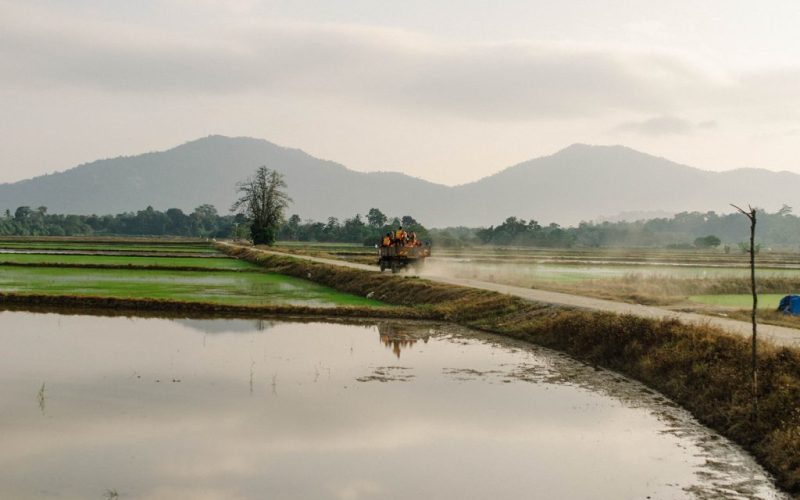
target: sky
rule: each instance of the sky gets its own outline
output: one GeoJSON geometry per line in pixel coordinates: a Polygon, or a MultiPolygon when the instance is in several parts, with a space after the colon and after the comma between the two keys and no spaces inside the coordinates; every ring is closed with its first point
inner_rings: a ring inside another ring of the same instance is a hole
{"type": "Polygon", "coordinates": [[[68,0],[0,1],[0,184],[62,170],[93,160],[167,149],[212,134],[261,138],[363,171],[393,170],[447,185],[471,182],[528,159],[551,154],[573,143],[620,144],[695,167],[717,171],[748,167],[800,172],[800,6],[796,0],[745,1],[545,0],[382,1],[378,0],[265,1],[245,0],[68,0]]]}

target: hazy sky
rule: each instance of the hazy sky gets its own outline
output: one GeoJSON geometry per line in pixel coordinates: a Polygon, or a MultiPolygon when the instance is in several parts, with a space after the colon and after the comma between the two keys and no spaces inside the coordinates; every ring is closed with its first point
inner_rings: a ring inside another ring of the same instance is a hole
{"type": "Polygon", "coordinates": [[[472,181],[519,162],[554,152],[574,142],[624,145],[701,168],[719,170],[750,166],[800,172],[800,4],[797,0],[743,1],[660,0],[602,1],[371,0],[269,1],[232,0],[0,1],[0,183],[64,169],[95,159],[164,149],[210,134],[256,136],[361,170],[395,170],[449,185],[472,181]]]}

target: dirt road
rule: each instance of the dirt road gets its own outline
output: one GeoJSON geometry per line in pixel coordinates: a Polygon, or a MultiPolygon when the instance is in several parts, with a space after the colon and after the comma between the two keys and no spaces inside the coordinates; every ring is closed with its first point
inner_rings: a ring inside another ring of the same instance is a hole
{"type": "MultiPolygon", "coordinates": [[[[655,307],[592,298],[556,292],[512,286],[477,280],[428,275],[423,272],[419,276],[433,281],[494,291],[519,297],[531,301],[596,311],[602,311],[623,314],[630,314],[648,318],[674,318],[689,323],[713,325],[735,334],[750,338],[752,331],[751,323],[721,317],[674,311],[655,307]]],[[[800,330],[791,328],[769,325],[758,325],[759,338],[776,344],[800,348],[800,330]]],[[[336,260],[262,250],[267,253],[298,258],[326,264],[374,272],[379,272],[378,267],[336,260]]]]}

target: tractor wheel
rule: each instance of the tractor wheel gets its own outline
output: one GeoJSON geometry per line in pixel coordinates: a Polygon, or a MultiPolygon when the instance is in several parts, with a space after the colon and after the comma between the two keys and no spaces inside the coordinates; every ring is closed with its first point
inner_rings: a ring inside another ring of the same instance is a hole
{"type": "Polygon", "coordinates": [[[386,268],[386,263],[382,258],[379,262],[380,270],[380,272],[383,272],[386,268]]]}
{"type": "Polygon", "coordinates": [[[399,272],[400,268],[399,263],[395,260],[394,259],[391,263],[391,267],[392,273],[396,273],[399,272]]]}

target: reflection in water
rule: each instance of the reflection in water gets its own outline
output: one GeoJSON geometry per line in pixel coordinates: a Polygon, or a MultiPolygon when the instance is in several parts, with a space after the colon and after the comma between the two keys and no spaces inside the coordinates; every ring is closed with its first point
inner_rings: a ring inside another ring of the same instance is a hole
{"type": "Polygon", "coordinates": [[[202,333],[214,334],[231,333],[243,333],[255,331],[263,332],[271,328],[275,325],[275,321],[262,319],[175,319],[174,321],[180,324],[202,333]]]}
{"type": "Polygon", "coordinates": [[[92,317],[0,312],[0,352],[9,353],[0,365],[0,499],[74,498],[101,498],[106,491],[134,499],[331,499],[435,498],[439,499],[598,498],[781,498],[763,471],[735,446],[700,425],[661,396],[610,372],[595,370],[548,351],[453,327],[394,323],[367,325],[274,322],[266,332],[252,329],[229,335],[204,335],[223,326],[218,320],[199,328],[170,320],[92,317]],[[31,398],[38,390],[47,412],[31,398]],[[393,342],[403,351],[401,366],[393,342]]]}
{"type": "Polygon", "coordinates": [[[408,323],[392,322],[393,323],[385,322],[377,325],[381,343],[388,348],[390,348],[399,360],[402,349],[407,349],[413,346],[420,338],[426,345],[430,337],[430,331],[426,328],[421,329],[418,325],[408,323]]]}
{"type": "Polygon", "coordinates": [[[45,390],[45,383],[43,382],[41,387],[37,395],[37,399],[39,406],[40,409],[43,415],[45,412],[46,407],[45,390]]]}

